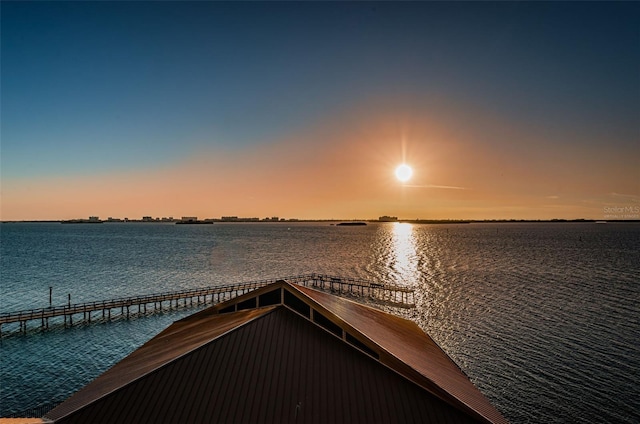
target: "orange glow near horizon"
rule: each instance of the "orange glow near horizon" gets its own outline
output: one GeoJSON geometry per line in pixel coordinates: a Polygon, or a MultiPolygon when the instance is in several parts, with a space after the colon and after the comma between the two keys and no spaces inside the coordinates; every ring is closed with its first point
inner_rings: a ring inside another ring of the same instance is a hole
{"type": "Polygon", "coordinates": [[[305,219],[374,219],[383,215],[398,216],[403,219],[503,219],[602,218],[602,204],[622,204],[623,198],[612,198],[612,192],[633,195],[638,188],[628,176],[637,171],[628,169],[632,164],[625,152],[616,153],[585,149],[569,163],[563,160],[563,152],[558,147],[550,157],[539,146],[526,153],[504,147],[514,137],[519,136],[525,145],[544,143],[487,117],[476,118],[506,138],[494,142],[497,147],[489,147],[478,140],[471,121],[467,130],[458,128],[448,116],[422,113],[399,129],[394,115],[375,117],[368,113],[322,125],[278,141],[236,150],[204,149],[171,165],[154,169],[78,176],[51,176],[26,180],[2,180],[2,220],[33,220],[66,219],[94,216],[138,219],[143,216],[195,216],[213,218],[228,215],[263,218],[269,216],[305,219]],[[412,183],[399,186],[388,170],[408,159],[416,169],[429,169],[428,176],[423,172],[413,174],[412,183]],[[604,163],[616,164],[605,179],[588,171],[604,163]]]}

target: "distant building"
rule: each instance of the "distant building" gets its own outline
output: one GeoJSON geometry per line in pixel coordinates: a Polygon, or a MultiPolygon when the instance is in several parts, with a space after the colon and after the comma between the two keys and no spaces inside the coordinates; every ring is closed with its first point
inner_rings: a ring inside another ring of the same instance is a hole
{"type": "Polygon", "coordinates": [[[382,222],[393,222],[398,221],[398,217],[396,216],[380,216],[378,220],[382,222]]]}
{"type": "Polygon", "coordinates": [[[89,222],[99,222],[100,220],[98,216],[90,216],[89,218],[89,222]]]}
{"type": "Polygon", "coordinates": [[[150,216],[143,216],[142,219],[143,222],[152,222],[155,220],[150,216]]]}
{"type": "Polygon", "coordinates": [[[221,219],[222,221],[227,222],[234,222],[239,220],[238,217],[239,216],[222,216],[221,219]]]}
{"type": "Polygon", "coordinates": [[[198,220],[198,218],[194,216],[183,216],[181,219],[182,222],[197,222],[198,220]]]}

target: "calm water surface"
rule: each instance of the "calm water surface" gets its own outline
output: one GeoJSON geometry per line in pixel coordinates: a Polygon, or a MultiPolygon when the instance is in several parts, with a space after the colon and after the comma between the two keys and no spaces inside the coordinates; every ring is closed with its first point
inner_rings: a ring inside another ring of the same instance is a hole
{"type": "MultiPolygon", "coordinates": [[[[30,224],[1,224],[0,312],[49,306],[49,286],[53,287],[53,305],[64,305],[71,293],[72,303],[316,272],[375,280],[416,288],[417,307],[410,311],[392,311],[414,320],[439,343],[489,399],[514,423],[585,422],[640,423],[640,346],[640,224],[489,224],[445,225],[374,224],[363,227],[339,227],[321,223],[219,224],[200,226],[131,223],[92,225],[30,224]]],[[[0,415],[7,415],[52,402],[62,401],[174,321],[196,310],[188,307],[133,319],[78,325],[71,329],[34,330],[26,335],[5,333],[0,346],[0,415]]]]}

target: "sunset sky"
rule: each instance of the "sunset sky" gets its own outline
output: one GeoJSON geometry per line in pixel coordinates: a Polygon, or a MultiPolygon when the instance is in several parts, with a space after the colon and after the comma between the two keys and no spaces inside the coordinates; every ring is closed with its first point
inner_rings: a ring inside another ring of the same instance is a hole
{"type": "Polygon", "coordinates": [[[640,208],[640,2],[360,3],[80,2],[1,2],[1,220],[69,219],[93,215],[137,219],[144,215],[211,218],[227,215],[319,219],[367,219],[389,214],[408,219],[497,219],[604,218],[610,210],[640,208]],[[406,184],[395,179],[394,168],[404,161],[413,168],[413,177],[406,184]]]}

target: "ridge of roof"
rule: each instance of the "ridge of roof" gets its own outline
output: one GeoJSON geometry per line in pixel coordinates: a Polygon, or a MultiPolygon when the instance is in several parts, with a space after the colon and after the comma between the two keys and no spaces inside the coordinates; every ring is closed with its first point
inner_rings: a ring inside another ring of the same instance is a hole
{"type": "MultiPolygon", "coordinates": [[[[205,309],[175,322],[46,415],[45,419],[59,420],[98,400],[135,382],[155,371],[283,306],[304,317],[304,313],[291,308],[286,302],[287,296],[292,295],[308,306],[308,314],[305,318],[318,326],[323,327],[316,319],[316,315],[321,315],[339,328],[344,342],[357,349],[368,348],[372,346],[378,362],[442,400],[481,421],[492,423],[506,423],[505,419],[440,347],[412,321],[385,312],[353,301],[309,288],[279,280],[274,283],[205,309]],[[356,339],[363,346],[349,342],[349,336],[356,339]],[[274,298],[275,290],[281,290],[274,298]],[[267,305],[259,305],[264,300],[267,305]]],[[[332,332],[330,328],[325,327],[325,331],[332,332]]]]}
{"type": "Polygon", "coordinates": [[[270,285],[260,288],[199,312],[198,315],[217,314],[225,310],[233,309],[228,305],[239,305],[251,298],[257,298],[265,293],[282,288],[296,295],[302,301],[321,312],[333,323],[357,338],[362,343],[376,346],[381,354],[378,360],[410,380],[449,403],[465,410],[482,421],[493,423],[507,423],[506,419],[500,413],[468,378],[457,364],[440,348],[435,341],[414,322],[355,301],[321,291],[291,283],[284,280],[279,280],[270,285]]]}
{"type": "Polygon", "coordinates": [[[441,423],[477,423],[477,419],[463,410],[444,401],[379,361],[360,351],[285,305],[280,305],[256,319],[231,331],[183,357],[159,368],[63,419],[60,423],[109,422],[217,422],[288,423],[303,422],[314,424],[329,422],[396,423],[416,422],[441,423]]]}

